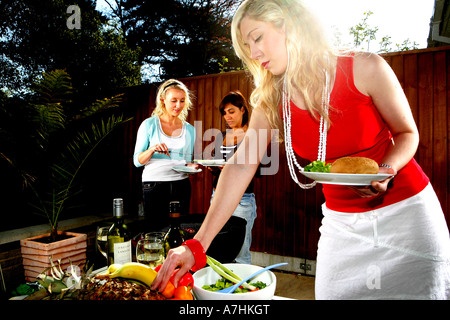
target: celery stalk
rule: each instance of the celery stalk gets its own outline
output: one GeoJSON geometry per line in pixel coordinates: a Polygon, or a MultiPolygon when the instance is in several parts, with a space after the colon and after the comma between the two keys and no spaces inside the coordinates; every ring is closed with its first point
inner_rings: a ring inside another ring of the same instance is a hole
{"type": "MultiPolygon", "coordinates": [[[[239,276],[234,273],[225,266],[213,258],[208,256],[207,257],[207,264],[215,271],[220,275],[226,279],[236,284],[242,280],[239,276]]],[[[245,281],[242,285],[242,286],[250,290],[254,290],[257,288],[252,285],[246,282],[245,281]]]]}
{"type": "Polygon", "coordinates": [[[224,271],[230,275],[238,280],[238,282],[242,280],[242,278],[241,278],[230,270],[225,266],[213,258],[212,257],[208,257],[213,263],[217,265],[224,271]]]}
{"type": "Polygon", "coordinates": [[[216,265],[214,263],[210,264],[208,263],[214,271],[215,271],[224,278],[234,283],[236,283],[240,281],[240,280],[237,279],[228,274],[221,269],[216,265]]]}

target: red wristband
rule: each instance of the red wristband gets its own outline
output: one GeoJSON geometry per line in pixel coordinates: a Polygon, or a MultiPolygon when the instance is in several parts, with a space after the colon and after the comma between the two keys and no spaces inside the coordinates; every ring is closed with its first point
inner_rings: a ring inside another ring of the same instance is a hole
{"type": "Polygon", "coordinates": [[[201,244],[198,240],[194,239],[190,239],[186,241],[181,245],[186,245],[191,251],[193,255],[195,260],[195,265],[190,269],[195,272],[203,268],[206,264],[207,260],[205,251],[201,244]]]}

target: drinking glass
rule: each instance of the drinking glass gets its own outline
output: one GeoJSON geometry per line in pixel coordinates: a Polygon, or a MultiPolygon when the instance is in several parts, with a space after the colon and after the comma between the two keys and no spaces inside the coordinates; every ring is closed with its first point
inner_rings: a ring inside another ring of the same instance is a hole
{"type": "Polygon", "coordinates": [[[154,238],[148,239],[139,240],[136,247],[136,256],[137,262],[142,263],[148,265],[153,268],[155,268],[163,263],[165,258],[164,253],[164,248],[162,240],[158,238],[154,238]]]}
{"type": "Polygon", "coordinates": [[[107,257],[107,239],[108,231],[110,227],[104,226],[99,226],[97,227],[96,240],[96,247],[99,252],[105,257],[105,260],[107,257]]]}
{"type": "Polygon", "coordinates": [[[145,234],[145,239],[153,241],[155,239],[161,239],[159,240],[164,241],[165,233],[163,232],[150,232],[145,234]]]}
{"type": "Polygon", "coordinates": [[[164,232],[154,232],[156,231],[152,232],[146,233],[144,238],[148,240],[153,241],[156,239],[158,239],[162,242],[164,250],[164,257],[168,256],[167,255],[167,254],[165,246],[165,239],[166,233],[164,232]]]}

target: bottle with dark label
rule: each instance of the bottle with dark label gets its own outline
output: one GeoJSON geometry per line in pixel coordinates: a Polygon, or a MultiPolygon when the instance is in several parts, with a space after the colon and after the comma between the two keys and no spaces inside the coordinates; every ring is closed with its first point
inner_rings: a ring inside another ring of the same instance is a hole
{"type": "Polygon", "coordinates": [[[132,261],[132,252],[131,239],[130,239],[126,224],[124,222],[124,214],[123,199],[119,198],[113,199],[113,210],[114,222],[108,231],[108,237],[107,235],[108,243],[108,266],[115,263],[119,264],[123,264],[132,261]]]}
{"type": "Polygon", "coordinates": [[[179,246],[185,241],[184,237],[184,233],[180,227],[180,217],[181,207],[179,201],[171,201],[169,205],[169,209],[170,227],[167,233],[166,233],[164,241],[166,254],[171,249],[179,246]]]}

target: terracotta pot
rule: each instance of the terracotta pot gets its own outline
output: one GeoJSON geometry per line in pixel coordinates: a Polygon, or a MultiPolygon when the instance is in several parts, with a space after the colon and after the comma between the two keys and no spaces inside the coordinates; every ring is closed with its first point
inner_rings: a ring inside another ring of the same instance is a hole
{"type": "Polygon", "coordinates": [[[36,241],[50,235],[49,233],[25,239],[20,240],[25,276],[26,281],[35,281],[38,275],[51,266],[50,257],[55,264],[60,258],[62,270],[65,271],[70,265],[70,260],[74,266],[78,265],[82,269],[86,261],[87,235],[78,233],[68,232],[58,232],[59,235],[65,235],[70,236],[66,239],[48,243],[40,242],[36,241]]]}

